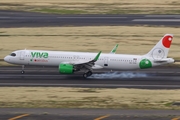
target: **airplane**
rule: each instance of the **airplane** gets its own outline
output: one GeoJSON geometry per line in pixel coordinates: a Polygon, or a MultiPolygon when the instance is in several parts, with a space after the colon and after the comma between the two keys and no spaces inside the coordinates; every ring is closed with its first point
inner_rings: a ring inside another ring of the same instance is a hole
{"type": "Polygon", "coordinates": [[[102,52],[100,51],[99,53],[81,52],[76,52],[58,51],[36,50],[18,50],[13,52],[5,57],[4,60],[5,61],[9,63],[18,65],[22,65],[22,69],[21,73],[24,74],[24,67],[25,65],[46,66],[55,66],[57,67],[60,74],[72,74],[79,71],[84,71],[83,75],[84,79],[92,75],[94,69],[99,69],[120,70],[129,70],[140,69],[153,68],[151,67],[172,63],[174,63],[175,60],[173,58],[169,58],[167,57],[171,43],[173,38],[173,34],[165,34],[161,39],[147,54],[141,55],[119,54],[100,53],[102,52]]]}

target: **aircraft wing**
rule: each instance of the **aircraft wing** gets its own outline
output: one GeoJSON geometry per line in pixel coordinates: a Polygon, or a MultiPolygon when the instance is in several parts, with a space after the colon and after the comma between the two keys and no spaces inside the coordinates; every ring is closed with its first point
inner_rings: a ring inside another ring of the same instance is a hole
{"type": "MultiPolygon", "coordinates": [[[[86,69],[90,69],[90,71],[93,67],[93,69],[97,69],[104,68],[98,65],[95,65],[95,62],[98,60],[101,53],[101,50],[95,57],[93,60],[89,61],[81,60],[68,62],[68,65],[69,64],[75,65],[73,66],[77,69],[81,69],[85,68],[86,69]]],[[[67,62],[63,62],[63,63],[67,63],[67,62]]]]}
{"type": "Polygon", "coordinates": [[[109,54],[115,54],[116,51],[118,47],[118,44],[116,44],[114,48],[113,48],[109,54]]]}

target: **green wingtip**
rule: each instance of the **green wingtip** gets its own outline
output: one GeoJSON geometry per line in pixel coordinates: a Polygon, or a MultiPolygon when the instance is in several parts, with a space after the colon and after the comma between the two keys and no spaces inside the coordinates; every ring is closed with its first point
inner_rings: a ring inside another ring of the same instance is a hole
{"type": "Polygon", "coordinates": [[[101,53],[101,50],[96,56],[94,59],[96,62],[98,60],[101,53]]]}
{"type": "Polygon", "coordinates": [[[114,53],[115,53],[118,47],[118,44],[116,44],[116,45],[111,52],[114,53]]]}

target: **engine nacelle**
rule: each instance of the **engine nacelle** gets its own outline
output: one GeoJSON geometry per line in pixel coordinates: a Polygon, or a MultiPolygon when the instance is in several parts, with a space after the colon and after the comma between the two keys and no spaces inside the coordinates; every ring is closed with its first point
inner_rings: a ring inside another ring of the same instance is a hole
{"type": "Polygon", "coordinates": [[[74,69],[73,71],[74,68],[73,65],[69,64],[60,64],[59,67],[59,73],[64,74],[73,74],[74,73],[74,69]]]}

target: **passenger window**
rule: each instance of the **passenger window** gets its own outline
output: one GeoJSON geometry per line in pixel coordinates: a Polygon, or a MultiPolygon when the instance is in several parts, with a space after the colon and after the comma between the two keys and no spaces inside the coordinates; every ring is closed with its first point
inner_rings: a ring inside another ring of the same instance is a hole
{"type": "Polygon", "coordinates": [[[11,56],[15,57],[17,55],[15,53],[11,53],[11,56]]]}

